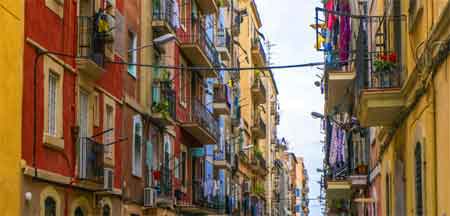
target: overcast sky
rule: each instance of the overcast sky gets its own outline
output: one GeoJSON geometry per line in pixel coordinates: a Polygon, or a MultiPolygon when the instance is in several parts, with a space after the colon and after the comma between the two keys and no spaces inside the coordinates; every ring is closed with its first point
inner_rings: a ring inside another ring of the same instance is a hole
{"type": "MultiPolygon", "coordinates": [[[[320,132],[320,121],[311,117],[311,111],[323,112],[323,96],[320,92],[320,88],[314,87],[314,81],[318,80],[315,74],[322,74],[320,70],[314,67],[300,68],[280,70],[273,70],[279,91],[279,96],[281,107],[281,123],[278,131],[280,137],[286,137],[290,142],[290,151],[292,151],[298,156],[303,157],[310,176],[309,186],[310,186],[309,198],[316,198],[319,194],[319,186],[320,174],[316,172],[316,168],[321,168],[323,158],[321,141],[324,137],[320,132]]],[[[321,5],[320,0],[256,0],[263,24],[262,31],[268,40],[276,45],[273,49],[272,61],[275,65],[298,64],[302,63],[323,61],[323,54],[314,50],[315,32],[309,25],[314,23],[315,7],[321,5]]],[[[311,216],[321,215],[321,209],[318,201],[310,201],[311,216]]]]}

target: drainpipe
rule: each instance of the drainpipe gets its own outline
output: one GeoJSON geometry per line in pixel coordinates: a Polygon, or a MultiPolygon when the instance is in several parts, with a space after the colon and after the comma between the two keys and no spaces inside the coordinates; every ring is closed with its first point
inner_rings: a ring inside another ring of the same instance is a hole
{"type": "Polygon", "coordinates": [[[438,173],[437,166],[437,131],[436,133],[437,128],[437,124],[436,119],[437,121],[436,114],[436,87],[432,80],[431,80],[433,99],[432,103],[433,107],[433,123],[434,123],[433,127],[434,145],[434,156],[433,160],[434,164],[434,188],[433,188],[435,196],[435,201],[434,203],[436,211],[436,215],[438,215],[438,201],[437,188],[438,182],[437,177],[438,179],[437,171],[438,173]]]}

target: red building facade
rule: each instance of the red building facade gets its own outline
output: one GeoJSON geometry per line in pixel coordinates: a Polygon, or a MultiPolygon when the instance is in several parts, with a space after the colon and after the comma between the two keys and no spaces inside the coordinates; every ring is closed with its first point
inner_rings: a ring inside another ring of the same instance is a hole
{"type": "Polygon", "coordinates": [[[24,215],[42,215],[54,213],[54,215],[120,215],[121,202],[118,196],[121,192],[122,154],[118,147],[122,136],[121,126],[123,119],[122,103],[123,91],[122,73],[123,66],[106,62],[120,60],[120,56],[115,53],[114,39],[118,33],[109,31],[100,36],[96,24],[95,16],[100,9],[106,10],[103,14],[105,23],[109,22],[115,12],[121,13],[124,9],[120,1],[67,1],[44,0],[40,1],[26,1],[24,72],[23,149],[22,153],[24,178],[23,190],[33,195],[32,200],[24,200],[24,215]]]}

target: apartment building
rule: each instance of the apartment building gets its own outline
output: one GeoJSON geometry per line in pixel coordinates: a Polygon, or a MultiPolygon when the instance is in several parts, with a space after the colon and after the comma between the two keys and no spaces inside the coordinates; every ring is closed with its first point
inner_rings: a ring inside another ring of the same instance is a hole
{"type": "Polygon", "coordinates": [[[445,170],[448,138],[445,131],[448,123],[447,82],[445,78],[446,70],[445,62],[448,57],[448,1],[407,1],[397,0],[385,2],[375,1],[359,2],[330,0],[325,3],[323,12],[325,21],[323,26],[318,28],[317,32],[325,33],[325,42],[322,47],[325,54],[327,64],[324,76],[327,144],[326,156],[327,162],[327,202],[328,212],[334,214],[351,213],[361,215],[448,215],[448,183],[445,170]],[[326,39],[327,35],[336,35],[340,42],[326,39]]]}

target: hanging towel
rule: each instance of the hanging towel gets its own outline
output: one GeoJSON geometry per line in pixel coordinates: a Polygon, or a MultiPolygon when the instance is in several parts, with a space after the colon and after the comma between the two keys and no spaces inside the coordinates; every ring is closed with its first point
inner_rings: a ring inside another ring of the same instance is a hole
{"type": "MultiPolygon", "coordinates": [[[[349,45],[351,37],[351,32],[350,17],[346,16],[342,16],[340,17],[339,28],[339,57],[341,62],[345,62],[348,60],[349,54],[349,45]]],[[[340,5],[341,7],[341,12],[346,13],[350,13],[350,6],[348,2],[344,2],[340,5]]]]}

